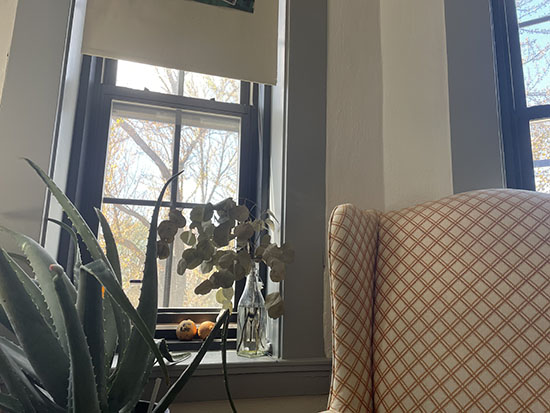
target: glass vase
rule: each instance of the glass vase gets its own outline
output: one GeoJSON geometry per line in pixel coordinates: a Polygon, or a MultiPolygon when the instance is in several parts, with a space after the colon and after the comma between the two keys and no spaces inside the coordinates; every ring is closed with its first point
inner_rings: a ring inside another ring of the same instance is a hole
{"type": "Polygon", "coordinates": [[[237,313],[237,355],[250,358],[263,356],[269,353],[269,344],[267,338],[267,313],[264,298],[261,293],[260,282],[254,269],[247,277],[246,284],[238,304],[237,313]]]}

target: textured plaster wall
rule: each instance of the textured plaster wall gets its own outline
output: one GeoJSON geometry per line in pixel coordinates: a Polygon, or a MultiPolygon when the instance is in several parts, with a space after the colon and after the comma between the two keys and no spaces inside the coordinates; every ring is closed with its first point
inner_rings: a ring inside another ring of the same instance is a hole
{"type": "Polygon", "coordinates": [[[328,0],[327,79],[327,214],[338,204],[345,202],[352,202],[363,208],[384,209],[383,151],[382,138],[382,60],[380,38],[380,1],[367,0],[328,0]]]}
{"type": "Polygon", "coordinates": [[[70,0],[18,0],[10,57],[7,68],[0,112],[0,143],[2,147],[0,154],[0,192],[2,200],[0,204],[0,224],[25,233],[37,239],[40,232],[45,190],[34,173],[18,158],[23,157],[30,157],[43,168],[48,170],[55,122],[70,0]]]}
{"type": "Polygon", "coordinates": [[[383,137],[385,210],[391,210],[449,195],[453,192],[447,72],[446,38],[443,0],[417,0],[413,2],[405,2],[401,0],[382,0],[381,5],[381,30],[383,85],[383,137]]]}

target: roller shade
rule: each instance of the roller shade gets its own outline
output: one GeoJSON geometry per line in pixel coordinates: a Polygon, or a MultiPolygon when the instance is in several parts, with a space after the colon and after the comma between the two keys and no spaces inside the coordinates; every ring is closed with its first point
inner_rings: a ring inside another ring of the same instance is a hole
{"type": "Polygon", "coordinates": [[[82,52],[86,54],[141,63],[274,85],[277,77],[277,30],[278,0],[255,0],[253,14],[226,7],[219,7],[188,0],[88,0],[87,5],[82,52]]]}

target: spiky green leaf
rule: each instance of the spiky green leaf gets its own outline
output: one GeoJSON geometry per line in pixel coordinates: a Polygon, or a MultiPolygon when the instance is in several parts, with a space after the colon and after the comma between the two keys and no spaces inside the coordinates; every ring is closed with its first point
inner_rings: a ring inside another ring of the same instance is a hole
{"type": "MultiPolygon", "coordinates": [[[[36,294],[32,295],[33,299],[36,299],[35,303],[42,312],[44,309],[42,304],[44,301],[48,308],[47,312],[42,313],[48,323],[50,315],[56,332],[65,351],[67,351],[67,341],[65,328],[49,269],[50,265],[57,265],[57,263],[44,248],[31,238],[4,227],[0,225],[0,231],[6,233],[17,245],[21,250],[28,261],[34,273],[35,278],[40,287],[40,294],[43,298],[36,298],[36,294]]],[[[64,273],[63,277],[70,289],[71,298],[76,299],[76,291],[68,278],[64,273]]],[[[25,283],[28,287],[30,283],[25,283]]]]}
{"type": "Polygon", "coordinates": [[[112,277],[109,269],[103,260],[97,260],[82,267],[83,269],[92,275],[105,287],[106,291],[113,300],[127,315],[141,336],[143,341],[149,346],[150,351],[154,353],[166,378],[168,378],[168,373],[161,354],[153,339],[152,335],[144,320],[138,313],[131,303],[119,284],[112,277]]]}
{"type": "Polygon", "coordinates": [[[24,413],[23,406],[17,399],[9,395],[4,394],[0,393],[0,409],[2,409],[8,413],[24,413]]]}
{"type": "MultiPolygon", "coordinates": [[[[109,401],[116,409],[120,409],[135,399],[136,392],[140,392],[136,388],[140,389],[139,384],[146,381],[152,367],[148,364],[144,366],[143,361],[148,359],[151,351],[149,340],[143,341],[143,331],[139,330],[135,324],[128,341],[128,346],[133,351],[126,351],[123,355],[117,369],[109,394],[109,401]]],[[[145,263],[139,302],[136,313],[141,317],[150,337],[154,336],[156,326],[158,301],[157,247],[156,242],[159,211],[164,194],[170,183],[184,171],[180,171],[166,182],[159,194],[152,215],[147,243],[145,263]]],[[[167,381],[168,377],[166,368],[161,356],[159,362],[167,381]]],[[[153,352],[158,359],[159,352],[155,345],[153,352]]]]}
{"type": "Polygon", "coordinates": [[[46,390],[50,393],[57,403],[64,406],[66,402],[69,370],[69,359],[60,343],[58,338],[44,319],[37,307],[9,263],[9,255],[2,249],[0,255],[0,301],[5,310],[10,322],[13,327],[19,342],[24,350],[46,390]]]}
{"type": "Polygon", "coordinates": [[[99,412],[99,401],[93,365],[84,331],[75,307],[65,284],[60,275],[54,275],[54,280],[55,290],[58,295],[68,335],[69,352],[70,356],[71,380],[70,388],[72,403],[72,410],[75,412],[85,412],[83,411],[95,412],[99,412]]]}

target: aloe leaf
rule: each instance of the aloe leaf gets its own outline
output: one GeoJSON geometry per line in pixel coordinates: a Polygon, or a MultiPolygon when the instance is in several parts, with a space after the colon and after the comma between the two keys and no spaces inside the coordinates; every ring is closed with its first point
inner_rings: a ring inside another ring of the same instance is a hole
{"type": "MultiPolygon", "coordinates": [[[[57,263],[44,248],[31,238],[4,227],[0,225],[0,231],[7,233],[14,241],[21,250],[28,261],[34,273],[35,278],[40,287],[41,294],[44,298],[35,302],[41,311],[41,301],[45,300],[48,308],[48,313],[43,313],[47,320],[50,314],[54,327],[64,349],[67,350],[66,339],[66,333],[58,301],[54,289],[51,275],[48,268],[52,265],[57,265],[57,263]]],[[[68,277],[64,274],[67,284],[71,284],[71,296],[76,297],[76,293],[68,277]]]]}
{"type": "MultiPolygon", "coordinates": [[[[48,413],[60,413],[64,411],[61,407],[53,403],[43,392],[43,391],[33,384],[27,375],[27,371],[21,369],[17,359],[13,357],[14,352],[10,349],[16,345],[10,345],[10,347],[4,346],[0,346],[0,376],[3,380],[12,396],[24,405],[22,412],[33,411],[48,413]]],[[[0,402],[0,408],[3,406],[0,402]]]]}
{"type": "Polygon", "coordinates": [[[0,376],[2,379],[11,395],[19,402],[21,409],[15,411],[28,412],[35,412],[36,410],[32,403],[30,394],[27,392],[28,388],[24,384],[24,375],[17,368],[0,347],[0,376]]]}
{"type": "Polygon", "coordinates": [[[205,341],[204,341],[195,357],[186,369],[174,383],[163,397],[155,408],[153,413],[157,413],[164,412],[175,399],[177,395],[183,388],[199,365],[214,339],[215,335],[219,332],[229,316],[229,312],[227,309],[218,320],[213,329],[205,341]]]}
{"type": "Polygon", "coordinates": [[[73,229],[73,228],[65,223],[52,218],[48,218],[48,222],[49,221],[58,225],[67,232],[70,236],[72,240],[74,247],[74,261],[75,261],[73,269],[73,281],[75,286],[77,287],[80,279],[80,268],[82,264],[80,248],[77,234],[73,229]]]}
{"type": "Polygon", "coordinates": [[[95,412],[99,411],[98,395],[94,375],[94,368],[83,328],[67,288],[60,275],[55,275],[53,279],[54,280],[55,290],[58,295],[62,310],[64,319],[68,333],[68,339],[72,382],[70,386],[73,403],[71,407],[76,412],[86,411],[95,412]]]}
{"type": "MultiPolygon", "coordinates": [[[[114,311],[118,312],[118,319],[125,316],[118,308],[114,308],[110,300],[104,300],[104,312],[105,352],[105,356],[108,368],[111,367],[113,357],[116,347],[118,337],[117,320],[114,315],[114,311]]],[[[103,213],[99,209],[94,208],[103,232],[103,237],[105,241],[105,250],[107,258],[110,263],[118,282],[122,285],[122,276],[118,250],[116,244],[113,233],[107,220],[103,213]]],[[[122,337],[121,343],[125,342],[125,337],[122,337]]],[[[129,325],[128,321],[124,324],[129,325]]]]}
{"type": "Polygon", "coordinates": [[[13,333],[13,329],[5,312],[5,311],[0,303],[0,324],[9,331],[13,333]]]}
{"type": "Polygon", "coordinates": [[[79,315],[86,339],[94,369],[98,395],[100,400],[101,406],[106,405],[107,401],[105,366],[105,349],[104,334],[103,311],[103,301],[101,285],[94,278],[91,274],[87,273],[85,266],[81,266],[81,280],[79,292],[85,291],[84,295],[79,294],[79,298],[83,301],[77,301],[77,314],[79,315]]]}
{"type": "Polygon", "coordinates": [[[40,382],[38,377],[22,348],[17,345],[4,337],[0,336],[0,348],[18,367],[22,371],[29,377],[36,382],[40,382]]]}
{"type": "MultiPolygon", "coordinates": [[[[163,361],[163,357],[155,343],[153,337],[142,318],[133,306],[125,294],[122,288],[112,276],[109,269],[103,260],[97,260],[82,267],[86,271],[95,277],[105,288],[107,293],[112,297],[114,301],[128,316],[146,344],[156,357],[166,379],[168,380],[168,372],[166,366],[163,361]]],[[[133,353],[133,348],[130,344],[133,353]]]]}
{"type": "Polygon", "coordinates": [[[17,399],[11,396],[4,394],[0,393],[0,408],[4,410],[8,413],[24,413],[23,406],[17,399]]]}
{"type": "MultiPolygon", "coordinates": [[[[150,336],[154,336],[157,318],[158,290],[157,257],[157,245],[156,241],[159,211],[163,196],[170,183],[183,172],[179,172],[167,181],[160,192],[154,208],[151,220],[147,244],[145,262],[140,297],[137,312],[143,321],[150,336]]],[[[136,383],[142,383],[145,376],[149,376],[150,370],[137,367],[146,360],[150,351],[149,339],[146,344],[140,336],[142,332],[134,328],[131,333],[128,346],[133,351],[127,351],[123,354],[109,394],[109,400],[115,408],[122,408],[131,400],[135,392],[136,383]]],[[[168,380],[165,363],[162,359],[157,356],[162,370],[168,380]]],[[[154,352],[159,351],[155,346],[154,352]]]]}
{"type": "Polygon", "coordinates": [[[105,362],[105,367],[106,371],[109,371],[111,367],[117,344],[117,328],[116,321],[113,310],[113,305],[109,296],[108,298],[103,300],[103,317],[104,334],[105,362]]]}
{"type": "Polygon", "coordinates": [[[106,254],[107,258],[110,263],[119,283],[122,284],[121,266],[120,263],[118,250],[116,244],[113,233],[107,220],[103,213],[98,209],[94,208],[95,211],[102,229],[105,242],[106,250],[106,254]]]}
{"type": "Polygon", "coordinates": [[[23,285],[25,289],[37,307],[40,313],[48,323],[54,332],[56,331],[55,327],[54,327],[52,318],[44,297],[38,286],[35,283],[23,270],[12,257],[8,255],[7,260],[10,265],[23,285]]]}
{"type": "Polygon", "coordinates": [[[9,263],[9,255],[2,249],[0,255],[0,301],[14,330],[20,344],[45,388],[59,405],[64,406],[66,402],[69,371],[69,360],[58,338],[44,319],[30,296],[9,263]]]}

